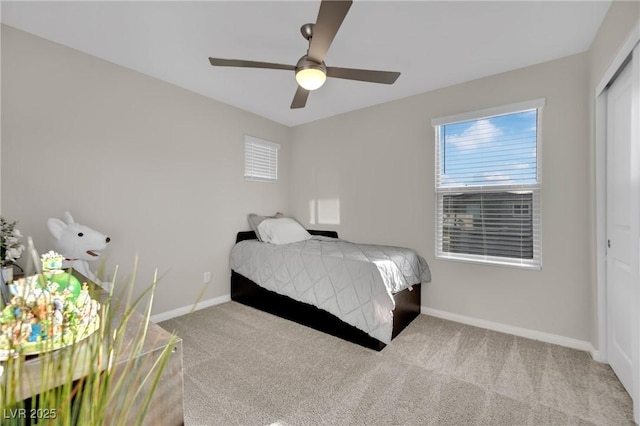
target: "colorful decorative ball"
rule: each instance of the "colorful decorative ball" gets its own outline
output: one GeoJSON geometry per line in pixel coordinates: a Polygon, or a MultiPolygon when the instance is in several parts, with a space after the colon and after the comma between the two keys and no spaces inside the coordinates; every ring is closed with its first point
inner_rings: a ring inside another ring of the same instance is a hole
{"type": "Polygon", "coordinates": [[[75,302],[80,294],[82,287],[81,283],[76,277],[68,273],[64,272],[51,275],[48,279],[53,283],[57,283],[59,287],[58,286],[58,291],[62,292],[66,289],[70,292],[71,296],[71,300],[75,302]]]}

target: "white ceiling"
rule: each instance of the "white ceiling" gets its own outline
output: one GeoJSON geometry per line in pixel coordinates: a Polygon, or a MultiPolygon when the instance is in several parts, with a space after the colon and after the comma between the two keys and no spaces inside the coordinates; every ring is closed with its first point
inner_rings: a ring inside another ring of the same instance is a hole
{"type": "Polygon", "coordinates": [[[547,61],[588,50],[611,1],[469,1],[355,1],[325,59],[328,66],[399,71],[403,73],[393,86],[329,78],[322,88],[310,94],[306,108],[294,111],[289,108],[297,86],[292,71],[211,67],[208,56],[293,64],[306,53],[307,43],[298,30],[303,23],[315,22],[320,2],[304,1],[95,2],[91,1],[1,2],[0,20],[4,23],[287,125],[292,126],[474,79],[547,61]]]}

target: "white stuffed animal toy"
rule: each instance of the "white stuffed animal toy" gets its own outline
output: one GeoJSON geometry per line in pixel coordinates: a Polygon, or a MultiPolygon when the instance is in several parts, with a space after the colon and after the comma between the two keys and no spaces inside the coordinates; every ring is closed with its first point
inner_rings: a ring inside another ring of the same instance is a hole
{"type": "Polygon", "coordinates": [[[88,261],[95,261],[100,255],[99,251],[105,248],[110,241],[109,237],[86,226],[74,222],[72,215],[68,212],[64,212],[64,221],[56,218],[49,218],[47,222],[50,231],[56,241],[55,250],[66,258],[63,262],[63,268],[72,268],[85,276],[92,281],[110,291],[110,284],[101,282],[89,268],[88,261]]]}

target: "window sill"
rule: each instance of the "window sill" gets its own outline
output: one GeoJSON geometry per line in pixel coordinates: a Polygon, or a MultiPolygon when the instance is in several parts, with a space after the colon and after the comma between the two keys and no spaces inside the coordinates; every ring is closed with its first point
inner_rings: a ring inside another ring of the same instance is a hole
{"type": "Polygon", "coordinates": [[[487,256],[482,256],[458,254],[445,253],[435,256],[436,260],[450,261],[468,263],[489,266],[494,266],[512,268],[524,270],[541,271],[542,266],[540,261],[530,260],[524,260],[487,256]]]}

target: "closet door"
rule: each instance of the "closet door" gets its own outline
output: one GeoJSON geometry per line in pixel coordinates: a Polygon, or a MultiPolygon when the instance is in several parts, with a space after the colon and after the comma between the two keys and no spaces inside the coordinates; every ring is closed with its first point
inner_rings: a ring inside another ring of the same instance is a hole
{"type": "Polygon", "coordinates": [[[638,252],[640,219],[639,213],[638,162],[636,157],[639,151],[637,138],[634,134],[634,92],[637,88],[633,81],[634,69],[634,60],[627,64],[608,89],[607,98],[607,329],[607,347],[609,363],[632,398],[637,399],[637,391],[634,384],[634,374],[638,374],[637,365],[639,311],[638,298],[640,291],[640,280],[638,252]]]}

